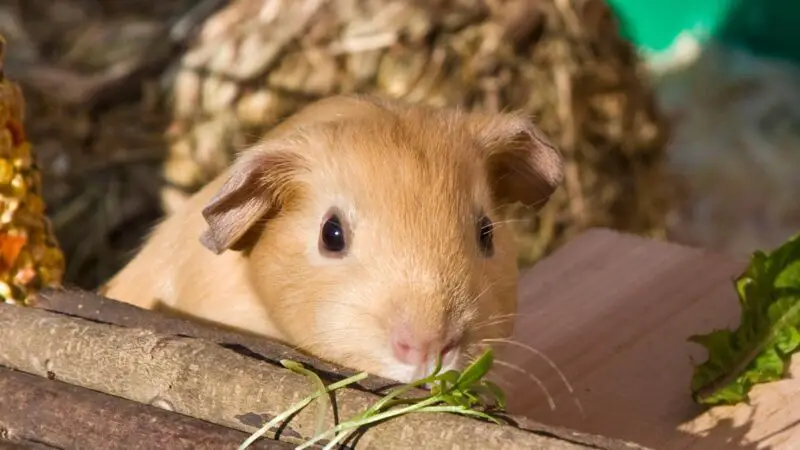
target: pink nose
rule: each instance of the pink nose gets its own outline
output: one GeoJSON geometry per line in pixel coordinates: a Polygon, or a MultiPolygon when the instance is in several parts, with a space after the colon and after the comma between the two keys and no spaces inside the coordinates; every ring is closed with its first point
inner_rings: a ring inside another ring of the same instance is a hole
{"type": "Polygon", "coordinates": [[[422,339],[412,336],[407,329],[399,328],[392,333],[391,342],[393,352],[396,358],[402,362],[411,365],[418,366],[433,361],[435,356],[439,355],[443,358],[455,349],[455,340],[444,345],[440,339],[422,339]]]}

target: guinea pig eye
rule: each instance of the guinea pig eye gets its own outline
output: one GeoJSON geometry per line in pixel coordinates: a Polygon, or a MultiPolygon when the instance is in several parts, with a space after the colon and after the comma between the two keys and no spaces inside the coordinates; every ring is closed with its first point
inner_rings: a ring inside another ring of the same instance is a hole
{"type": "Polygon", "coordinates": [[[487,256],[491,256],[494,250],[493,243],[493,222],[484,214],[478,222],[477,236],[479,245],[482,252],[487,256]]]}
{"type": "Polygon", "coordinates": [[[329,253],[338,254],[344,252],[347,246],[344,229],[338,215],[330,213],[324,221],[321,228],[320,239],[320,249],[325,253],[329,253]]]}

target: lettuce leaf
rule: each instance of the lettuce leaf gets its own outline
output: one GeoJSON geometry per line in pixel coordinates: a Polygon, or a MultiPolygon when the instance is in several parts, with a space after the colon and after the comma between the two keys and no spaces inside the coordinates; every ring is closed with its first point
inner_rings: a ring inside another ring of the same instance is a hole
{"type": "Polygon", "coordinates": [[[691,383],[692,396],[695,402],[705,405],[735,404],[749,399],[748,393],[754,385],[778,380],[784,378],[790,356],[800,349],[800,263],[800,233],[771,252],[758,251],[753,254],[749,267],[734,281],[741,308],[740,324],[736,330],[725,329],[712,331],[708,334],[691,336],[689,340],[705,347],[708,351],[708,359],[695,367],[691,383]]]}

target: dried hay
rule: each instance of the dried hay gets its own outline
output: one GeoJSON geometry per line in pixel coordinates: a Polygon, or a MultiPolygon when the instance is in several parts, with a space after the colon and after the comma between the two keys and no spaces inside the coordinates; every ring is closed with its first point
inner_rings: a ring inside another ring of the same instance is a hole
{"type": "Polygon", "coordinates": [[[618,36],[615,22],[604,0],[446,0],[428,1],[352,0],[235,0],[204,21],[221,1],[140,2],[136,13],[129,9],[95,11],[91,5],[122,5],[111,0],[50,2],[29,0],[20,2],[22,30],[33,36],[19,54],[19,79],[27,83],[38,106],[36,124],[31,124],[46,172],[52,214],[70,264],[66,279],[93,288],[124,262],[159,211],[153,207],[160,200],[168,211],[223,168],[235,153],[274,123],[315,98],[339,92],[373,92],[436,105],[457,105],[486,110],[522,109],[534,115],[545,132],[560,146],[567,159],[567,182],[540,215],[520,225],[523,260],[533,262],[587,226],[604,226],[650,236],[662,236],[669,201],[661,170],[668,130],[655,107],[649,87],[642,80],[634,50],[618,36]],[[164,150],[162,130],[169,122],[167,162],[159,166],[164,150]],[[196,37],[188,33],[192,23],[203,23],[196,37]],[[34,7],[51,12],[36,16],[34,7]],[[73,8],[71,15],[52,10],[73,8]]]}

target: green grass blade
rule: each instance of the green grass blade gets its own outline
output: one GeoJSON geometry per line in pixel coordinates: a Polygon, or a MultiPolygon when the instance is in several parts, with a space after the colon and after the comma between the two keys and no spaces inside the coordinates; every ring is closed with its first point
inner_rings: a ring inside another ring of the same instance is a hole
{"type": "Polygon", "coordinates": [[[245,450],[254,442],[261,437],[270,429],[306,406],[317,397],[323,394],[319,393],[305,398],[291,407],[287,410],[274,418],[263,426],[240,445],[238,450],[245,450]]]}
{"type": "Polygon", "coordinates": [[[305,376],[310,379],[316,388],[316,392],[320,394],[319,399],[324,400],[317,403],[317,409],[315,418],[314,433],[315,435],[323,430],[325,415],[327,407],[331,405],[329,397],[328,399],[326,387],[321,378],[316,373],[305,368],[302,364],[289,360],[280,360],[281,364],[294,372],[305,376]]]}
{"type": "Polygon", "coordinates": [[[353,384],[366,378],[369,375],[365,373],[360,373],[335,383],[329,385],[321,392],[317,392],[305,398],[292,406],[281,414],[277,416],[264,425],[250,436],[239,446],[238,450],[245,450],[254,442],[265,434],[269,429],[285,420],[308,405],[315,399],[330,392],[347,386],[353,384]]]}
{"type": "Polygon", "coordinates": [[[431,413],[440,412],[457,414],[485,419],[499,425],[503,425],[503,421],[489,414],[482,412],[455,406],[431,406],[419,410],[418,413],[431,413]]]}

